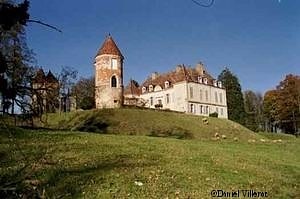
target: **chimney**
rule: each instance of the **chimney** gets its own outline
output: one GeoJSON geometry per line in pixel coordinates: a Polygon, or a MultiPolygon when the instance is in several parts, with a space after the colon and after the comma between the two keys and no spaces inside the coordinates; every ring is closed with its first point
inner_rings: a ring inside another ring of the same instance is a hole
{"type": "Polygon", "coordinates": [[[177,65],[175,70],[177,74],[178,73],[181,72],[182,68],[182,66],[181,65],[177,65]]]}
{"type": "Polygon", "coordinates": [[[151,74],[151,78],[152,80],[156,79],[159,75],[157,72],[155,72],[151,74]]]}
{"type": "Polygon", "coordinates": [[[199,62],[196,66],[195,68],[197,72],[201,75],[205,74],[206,72],[204,66],[205,65],[201,62],[199,62]]]}

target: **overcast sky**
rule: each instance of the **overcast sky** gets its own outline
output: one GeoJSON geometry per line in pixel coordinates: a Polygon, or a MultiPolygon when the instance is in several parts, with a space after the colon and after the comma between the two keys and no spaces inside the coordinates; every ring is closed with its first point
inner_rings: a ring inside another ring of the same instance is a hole
{"type": "MultiPolygon", "coordinates": [[[[31,0],[30,14],[32,19],[38,19],[62,29],[63,34],[36,24],[31,24],[26,28],[29,47],[36,53],[37,64],[47,70],[60,71],[61,66],[71,66],[78,70],[80,76],[87,77],[93,75],[94,71],[93,63],[95,54],[100,47],[106,35],[110,32],[125,57],[124,72],[125,84],[130,78],[137,79],[140,83],[152,72],[166,72],[172,69],[178,64],[194,65],[200,61],[206,64],[207,70],[215,77],[227,66],[240,80],[243,90],[249,89],[262,92],[273,88],[289,73],[300,75],[300,0],[215,0],[215,4],[209,8],[199,7],[190,0],[88,0],[84,1],[58,0],[31,0]]],[[[202,2],[209,2],[209,0],[202,0],[202,2]]]]}

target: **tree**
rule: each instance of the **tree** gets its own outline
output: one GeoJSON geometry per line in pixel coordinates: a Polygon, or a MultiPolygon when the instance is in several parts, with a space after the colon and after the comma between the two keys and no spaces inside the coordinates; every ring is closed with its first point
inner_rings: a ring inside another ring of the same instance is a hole
{"type": "Polygon", "coordinates": [[[276,90],[267,91],[264,97],[264,114],[266,118],[271,131],[272,131],[275,126],[275,132],[277,127],[280,127],[284,132],[297,134],[300,120],[300,76],[290,74],[286,76],[284,80],[280,82],[276,89],[276,90]]]}
{"type": "Polygon", "coordinates": [[[64,68],[63,66],[59,75],[58,75],[60,91],[60,94],[65,95],[69,93],[74,85],[77,78],[78,71],[77,70],[73,68],[68,66],[64,66],[64,68]]]}
{"type": "Polygon", "coordinates": [[[29,19],[29,15],[28,10],[29,6],[29,2],[30,1],[26,0],[24,2],[17,5],[10,3],[10,1],[6,0],[0,0],[0,25],[3,30],[9,30],[14,26],[17,24],[19,24],[23,26],[26,25],[26,24],[29,19]]]}
{"type": "Polygon", "coordinates": [[[85,110],[87,109],[91,109],[95,107],[95,81],[94,77],[89,77],[91,78],[80,78],[80,79],[75,85],[72,90],[72,92],[75,96],[76,97],[76,101],[77,107],[85,110]]]}
{"type": "Polygon", "coordinates": [[[58,76],[59,86],[59,96],[60,100],[59,104],[60,108],[60,111],[64,111],[62,112],[68,111],[71,105],[70,102],[71,97],[71,93],[72,89],[75,84],[77,77],[78,71],[73,68],[68,66],[64,66],[58,76]]]}
{"type": "Polygon", "coordinates": [[[11,113],[14,114],[15,102],[18,106],[22,106],[25,102],[22,100],[27,100],[28,94],[29,82],[31,74],[31,67],[29,66],[33,59],[32,52],[28,48],[26,44],[24,28],[23,27],[26,23],[29,18],[28,10],[29,4],[28,0],[22,3],[17,5],[12,4],[7,1],[1,1],[0,4],[0,62],[1,65],[0,78],[1,85],[0,92],[2,98],[3,108],[2,113],[8,112],[9,107],[11,107],[11,113]]]}
{"type": "Polygon", "coordinates": [[[27,48],[24,28],[27,24],[29,22],[37,23],[55,30],[61,32],[60,30],[55,27],[40,21],[30,19],[30,16],[28,11],[29,7],[29,1],[25,0],[21,3],[17,4],[10,0],[0,0],[0,84],[1,82],[0,91],[0,95],[2,99],[3,108],[1,112],[6,113],[11,106],[11,113],[14,114],[15,103],[20,107],[23,112],[27,112],[30,106],[28,98],[31,96],[32,89],[30,86],[30,82],[33,76],[33,68],[29,66],[29,65],[33,59],[33,53],[27,48]]]}
{"type": "Polygon", "coordinates": [[[286,132],[295,133],[298,131],[298,124],[297,124],[300,120],[300,76],[290,74],[285,77],[285,78],[277,87],[278,95],[276,100],[277,104],[277,120],[280,121],[281,128],[286,132]]]}
{"type": "Polygon", "coordinates": [[[241,124],[245,124],[245,116],[244,101],[243,96],[238,78],[227,68],[225,68],[218,77],[218,80],[223,82],[223,84],[226,89],[227,102],[228,114],[228,118],[241,124]]]}
{"type": "Polygon", "coordinates": [[[257,93],[252,92],[254,91],[248,90],[244,92],[244,103],[246,115],[245,120],[245,126],[250,129],[254,131],[259,131],[263,123],[262,106],[262,98],[261,94],[257,93]]]}
{"type": "Polygon", "coordinates": [[[276,127],[277,127],[275,123],[278,112],[277,105],[276,100],[277,102],[278,91],[276,90],[270,90],[265,93],[263,101],[263,111],[264,117],[266,121],[267,125],[267,129],[265,130],[273,132],[275,130],[276,133],[276,127]]]}

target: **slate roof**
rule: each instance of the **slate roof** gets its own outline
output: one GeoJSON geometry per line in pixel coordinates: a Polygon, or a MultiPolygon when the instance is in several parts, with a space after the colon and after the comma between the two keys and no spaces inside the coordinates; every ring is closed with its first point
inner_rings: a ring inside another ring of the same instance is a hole
{"type": "Polygon", "coordinates": [[[49,71],[46,77],[46,81],[49,83],[57,83],[58,82],[57,78],[53,75],[51,71],[49,69],[49,71]]]}
{"type": "Polygon", "coordinates": [[[44,82],[51,83],[58,83],[58,82],[57,78],[53,75],[51,71],[49,70],[48,74],[46,76],[42,68],[41,68],[39,69],[38,69],[33,79],[33,83],[46,83],[44,82]]]}
{"type": "Polygon", "coordinates": [[[198,82],[198,77],[207,78],[208,82],[207,85],[213,85],[213,82],[214,78],[209,74],[207,72],[203,66],[203,65],[199,64],[194,68],[188,67],[184,65],[178,65],[175,70],[165,73],[161,74],[157,74],[155,78],[152,78],[152,76],[148,77],[142,84],[140,88],[145,87],[149,87],[147,86],[152,85],[154,86],[159,85],[163,88],[165,87],[165,82],[168,81],[171,87],[174,84],[178,82],[184,81],[191,82],[198,82]]]}
{"type": "Polygon", "coordinates": [[[41,68],[39,69],[38,69],[36,73],[34,79],[33,77],[33,82],[36,83],[43,83],[45,80],[45,74],[42,68],[41,68]]]}

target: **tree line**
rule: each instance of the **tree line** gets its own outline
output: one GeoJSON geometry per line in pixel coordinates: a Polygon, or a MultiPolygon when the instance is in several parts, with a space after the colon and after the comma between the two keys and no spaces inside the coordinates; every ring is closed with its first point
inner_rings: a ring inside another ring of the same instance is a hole
{"type": "Polygon", "coordinates": [[[223,82],[226,89],[228,112],[228,118],[241,124],[254,131],[283,132],[298,135],[300,126],[300,76],[291,74],[287,75],[276,87],[276,89],[267,91],[263,94],[249,90],[242,92],[238,77],[227,68],[225,68],[219,76],[218,79],[223,82]]]}

